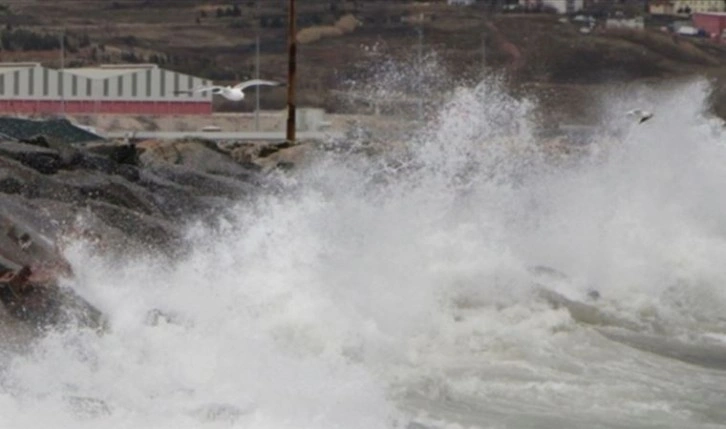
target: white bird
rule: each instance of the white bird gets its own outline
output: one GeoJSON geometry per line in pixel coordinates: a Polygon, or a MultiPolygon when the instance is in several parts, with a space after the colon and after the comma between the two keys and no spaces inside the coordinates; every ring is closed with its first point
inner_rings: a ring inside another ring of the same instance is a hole
{"type": "Polygon", "coordinates": [[[250,87],[259,85],[270,86],[282,86],[280,82],[266,80],[254,79],[239,83],[233,86],[223,86],[215,85],[198,87],[192,90],[182,91],[175,91],[175,94],[186,94],[210,91],[214,94],[220,95],[232,101],[242,101],[245,97],[244,90],[250,87]]]}
{"type": "Polygon", "coordinates": [[[633,117],[638,120],[638,123],[642,123],[648,120],[653,117],[653,113],[652,112],[639,109],[634,109],[627,112],[626,115],[629,116],[633,117]]]}

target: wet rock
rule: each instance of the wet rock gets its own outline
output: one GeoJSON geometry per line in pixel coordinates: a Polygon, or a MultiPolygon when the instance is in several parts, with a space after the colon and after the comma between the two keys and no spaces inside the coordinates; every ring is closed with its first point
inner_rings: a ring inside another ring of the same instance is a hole
{"type": "Polygon", "coordinates": [[[233,423],[246,414],[252,411],[232,404],[214,403],[198,407],[191,412],[191,414],[200,420],[206,422],[217,422],[221,421],[231,423],[233,423]]]}
{"type": "Polygon", "coordinates": [[[265,145],[261,147],[258,153],[258,157],[264,158],[283,149],[286,149],[294,146],[294,144],[286,141],[274,144],[265,145]]]}
{"type": "Polygon", "coordinates": [[[288,142],[269,144],[259,143],[244,143],[232,145],[226,148],[230,157],[240,164],[251,166],[250,168],[264,172],[268,172],[274,169],[289,169],[296,165],[304,163],[313,152],[314,146],[310,143],[305,143],[291,144],[288,142]]]}
{"type": "Polygon", "coordinates": [[[147,214],[155,214],[159,213],[153,202],[152,198],[149,192],[143,188],[113,175],[104,174],[94,171],[74,171],[61,171],[55,176],[56,180],[73,189],[80,201],[95,200],[107,202],[122,207],[138,211],[147,214]]]}
{"type": "Polygon", "coordinates": [[[188,189],[193,195],[219,195],[234,198],[238,198],[252,191],[256,182],[245,182],[222,176],[204,173],[185,166],[168,164],[169,165],[155,165],[146,169],[151,173],[166,180],[182,186],[188,189]]]}
{"type": "Polygon", "coordinates": [[[139,158],[141,164],[146,166],[162,164],[174,164],[183,166],[200,173],[233,177],[243,180],[249,180],[254,178],[255,172],[242,166],[217,148],[214,142],[196,141],[187,141],[163,143],[159,142],[139,144],[141,151],[139,158]]]}
{"type": "Polygon", "coordinates": [[[310,159],[312,152],[312,145],[308,144],[299,144],[297,145],[284,147],[269,153],[265,156],[259,158],[254,162],[261,167],[263,172],[267,172],[274,169],[289,170],[296,166],[304,165],[310,159]]]}
{"type": "Polygon", "coordinates": [[[70,410],[76,415],[83,418],[95,418],[110,415],[112,411],[110,406],[106,402],[99,398],[80,396],[66,396],[65,401],[70,410]]]}
{"type": "Polygon", "coordinates": [[[63,164],[60,156],[57,151],[30,144],[10,142],[0,142],[0,155],[14,159],[29,167],[43,174],[52,174],[58,171],[63,164]]]}
{"type": "Polygon", "coordinates": [[[158,309],[153,309],[148,312],[145,319],[145,323],[150,326],[158,326],[161,324],[171,324],[182,325],[182,319],[179,315],[169,312],[158,309]]]}
{"type": "Polygon", "coordinates": [[[26,140],[19,140],[23,143],[37,146],[50,149],[58,153],[58,155],[63,165],[72,165],[79,158],[81,154],[79,150],[70,144],[60,142],[56,139],[40,135],[26,140]]]}
{"type": "Polygon", "coordinates": [[[161,175],[151,171],[145,170],[140,170],[139,185],[149,191],[151,197],[158,208],[169,218],[184,218],[197,213],[203,213],[204,211],[213,209],[221,205],[228,205],[232,197],[239,194],[233,190],[228,198],[222,197],[207,197],[205,193],[200,195],[199,190],[191,186],[186,186],[167,179],[161,175]],[[212,203],[208,198],[218,198],[219,202],[212,203]]]}
{"type": "Polygon", "coordinates": [[[135,144],[95,143],[97,144],[88,144],[84,146],[84,151],[93,154],[106,158],[119,164],[138,165],[139,161],[139,150],[135,144]]]}
{"type": "Polygon", "coordinates": [[[59,322],[60,306],[60,294],[57,288],[46,279],[32,278],[34,273],[27,265],[18,270],[4,273],[0,278],[0,301],[11,315],[18,319],[41,327],[59,322]]]}
{"type": "MultiPolygon", "coordinates": [[[[185,224],[197,220],[213,224],[230,205],[271,186],[272,181],[263,172],[278,168],[286,168],[304,161],[308,152],[307,145],[255,145],[241,144],[227,149],[209,141],[145,142],[134,144],[97,143],[87,146],[69,145],[58,139],[32,135],[25,142],[0,142],[0,262],[2,314],[10,314],[16,319],[42,324],[58,324],[75,322],[88,326],[103,326],[103,316],[71,288],[59,286],[59,279],[72,279],[72,269],[63,256],[63,247],[76,239],[111,256],[138,250],[164,254],[173,257],[186,251],[182,239],[185,224]],[[233,156],[233,148],[250,148],[248,161],[233,156]]],[[[164,315],[158,315],[157,324],[164,315]]]]}
{"type": "Polygon", "coordinates": [[[11,194],[21,193],[25,187],[25,182],[18,178],[13,172],[13,171],[7,168],[0,168],[0,192],[4,193],[11,194]]]}
{"type": "Polygon", "coordinates": [[[586,324],[600,326],[617,326],[633,330],[637,330],[642,327],[628,320],[622,319],[607,313],[594,305],[588,304],[570,299],[559,293],[543,287],[538,287],[536,291],[537,296],[544,300],[554,308],[563,308],[567,310],[575,321],[586,324]]]}
{"type": "Polygon", "coordinates": [[[105,223],[113,225],[127,235],[134,238],[144,245],[157,247],[161,250],[172,250],[181,244],[182,234],[180,230],[172,223],[156,217],[151,216],[101,201],[91,201],[88,203],[92,212],[97,216],[105,223]]]}

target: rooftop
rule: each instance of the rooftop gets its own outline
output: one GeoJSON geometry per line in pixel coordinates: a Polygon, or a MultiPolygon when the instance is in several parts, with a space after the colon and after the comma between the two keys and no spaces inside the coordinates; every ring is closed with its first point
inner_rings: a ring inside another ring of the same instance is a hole
{"type": "Polygon", "coordinates": [[[23,70],[25,69],[39,67],[41,63],[22,62],[12,63],[8,62],[6,63],[0,63],[0,74],[9,73],[18,70],[23,70]]]}
{"type": "Polygon", "coordinates": [[[37,62],[0,62],[0,68],[24,68],[39,67],[41,63],[37,62]]]}
{"type": "Polygon", "coordinates": [[[102,79],[136,72],[146,69],[138,68],[118,68],[120,69],[108,68],[95,67],[91,68],[69,68],[63,69],[63,72],[80,76],[92,79],[102,79]]]}

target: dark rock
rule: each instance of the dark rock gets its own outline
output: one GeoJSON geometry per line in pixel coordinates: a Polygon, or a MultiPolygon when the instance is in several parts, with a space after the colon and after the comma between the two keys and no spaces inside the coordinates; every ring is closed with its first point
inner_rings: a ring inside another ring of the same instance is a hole
{"type": "Polygon", "coordinates": [[[161,250],[174,250],[175,246],[179,246],[182,236],[181,231],[173,224],[165,220],[133,211],[129,209],[117,206],[101,201],[89,201],[88,205],[92,212],[106,224],[112,225],[120,230],[125,234],[136,239],[140,243],[149,246],[157,247],[161,250]]]}
{"type": "Polygon", "coordinates": [[[105,175],[95,171],[76,170],[72,171],[61,171],[54,176],[55,180],[66,186],[74,189],[80,201],[89,200],[98,200],[113,204],[117,206],[139,211],[146,214],[158,214],[159,212],[153,203],[148,191],[115,175],[105,175]]]}
{"type": "Polygon", "coordinates": [[[132,165],[124,164],[119,164],[114,173],[131,182],[138,182],[140,179],[140,173],[138,168],[132,165]]]}
{"type": "Polygon", "coordinates": [[[68,396],[64,398],[68,407],[76,416],[84,418],[96,418],[111,415],[112,410],[106,402],[98,398],[74,396],[68,396]]]}
{"type": "Polygon", "coordinates": [[[72,165],[78,162],[81,156],[80,150],[66,143],[61,143],[54,139],[43,136],[37,136],[28,140],[23,140],[20,142],[54,150],[58,155],[63,167],[72,165]]]}
{"type": "Polygon", "coordinates": [[[84,151],[98,155],[120,164],[138,165],[139,159],[139,152],[135,144],[116,144],[104,143],[102,144],[88,144],[84,146],[84,151]]]}
{"type": "Polygon", "coordinates": [[[73,276],[70,265],[63,257],[63,248],[67,243],[79,240],[110,257],[148,252],[174,257],[188,250],[183,243],[184,224],[198,220],[211,225],[221,222],[230,205],[276,183],[262,173],[273,168],[286,168],[300,163],[306,151],[304,145],[276,145],[261,158],[257,152],[263,145],[246,145],[250,150],[250,159],[241,161],[212,141],[147,142],[137,145],[92,144],[87,147],[67,144],[59,139],[38,132],[22,136],[28,143],[0,142],[0,274],[6,283],[0,282],[0,300],[5,300],[5,312],[0,311],[0,316],[10,314],[20,320],[57,324],[77,322],[87,326],[103,326],[102,315],[71,289],[59,287],[58,279],[73,276]],[[22,291],[23,302],[16,300],[19,289],[14,292],[6,287],[10,278],[22,273],[23,267],[30,267],[34,277],[26,279],[22,291]]]}
{"type": "Polygon", "coordinates": [[[244,167],[214,146],[210,146],[210,142],[190,141],[179,142],[146,144],[139,158],[142,165],[149,166],[164,164],[175,164],[184,166],[197,172],[218,175],[233,177],[243,180],[253,180],[256,176],[256,172],[244,167]]]}
{"type": "Polygon", "coordinates": [[[213,403],[198,407],[190,412],[191,414],[203,422],[217,422],[221,421],[230,424],[235,422],[252,410],[246,409],[231,404],[213,403]]]}
{"type": "Polygon", "coordinates": [[[259,158],[264,158],[283,149],[286,149],[294,146],[294,144],[286,141],[281,143],[273,144],[266,145],[261,148],[258,154],[259,158]]]}
{"type": "Polygon", "coordinates": [[[195,188],[165,179],[164,177],[147,170],[141,170],[138,184],[148,190],[156,205],[169,218],[186,219],[210,209],[222,206],[227,206],[231,200],[230,198],[208,196],[202,195],[195,188]]]}
{"type": "Polygon", "coordinates": [[[90,170],[108,174],[115,174],[118,166],[118,163],[108,158],[93,154],[83,153],[79,159],[70,167],[74,170],[82,169],[83,170],[90,170]]]}
{"type": "Polygon", "coordinates": [[[24,266],[16,272],[7,273],[0,278],[0,301],[9,313],[20,320],[42,326],[56,323],[58,320],[60,307],[58,290],[52,286],[35,283],[31,278],[33,273],[28,266],[24,266]]]}
{"type": "Polygon", "coordinates": [[[15,194],[23,192],[25,185],[24,181],[15,176],[10,169],[0,167],[0,192],[5,193],[11,194],[15,194]]]}
{"type": "Polygon", "coordinates": [[[592,300],[598,300],[600,297],[600,293],[596,290],[589,290],[587,294],[588,298],[592,300]]]}
{"type": "Polygon", "coordinates": [[[0,156],[5,156],[16,160],[44,174],[54,174],[61,168],[62,164],[60,155],[57,151],[28,144],[23,143],[3,142],[0,145],[0,156]]]}
{"type": "Polygon", "coordinates": [[[25,139],[21,139],[20,142],[23,143],[32,145],[46,148],[50,148],[50,146],[45,136],[40,135],[38,136],[34,136],[30,138],[25,139]]]}
{"type": "Polygon", "coordinates": [[[195,195],[220,195],[233,198],[237,198],[251,191],[253,185],[247,182],[232,179],[227,177],[200,172],[186,166],[166,164],[160,164],[149,167],[148,171],[167,180],[187,188],[195,195]]]}

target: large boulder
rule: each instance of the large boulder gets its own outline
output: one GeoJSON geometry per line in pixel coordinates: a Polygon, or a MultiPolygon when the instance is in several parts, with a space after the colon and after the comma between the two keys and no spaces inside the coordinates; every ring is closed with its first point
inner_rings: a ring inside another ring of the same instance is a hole
{"type": "Polygon", "coordinates": [[[52,138],[37,137],[21,142],[0,142],[0,303],[0,325],[6,315],[19,320],[47,323],[61,323],[68,311],[75,313],[74,319],[89,325],[99,325],[99,313],[70,290],[59,287],[58,278],[73,278],[70,264],[63,258],[63,250],[69,241],[80,240],[111,257],[126,254],[130,251],[151,252],[173,258],[186,251],[183,240],[184,225],[199,220],[214,225],[232,204],[263,190],[274,189],[275,182],[265,172],[306,162],[311,145],[267,144],[239,144],[225,147],[209,141],[191,140],[172,142],[147,141],[135,144],[115,144],[110,142],[71,146],[52,138]]]}
{"type": "Polygon", "coordinates": [[[52,174],[56,172],[61,168],[63,164],[59,153],[52,149],[26,143],[6,142],[0,142],[0,155],[9,158],[14,159],[29,167],[44,174],[52,174]]]}
{"type": "Polygon", "coordinates": [[[152,166],[162,164],[174,164],[186,167],[197,172],[232,177],[244,180],[255,180],[256,172],[248,167],[242,165],[221,151],[215,143],[201,140],[188,140],[190,141],[166,142],[147,141],[137,145],[140,151],[139,159],[141,164],[145,166],[152,166]]]}

